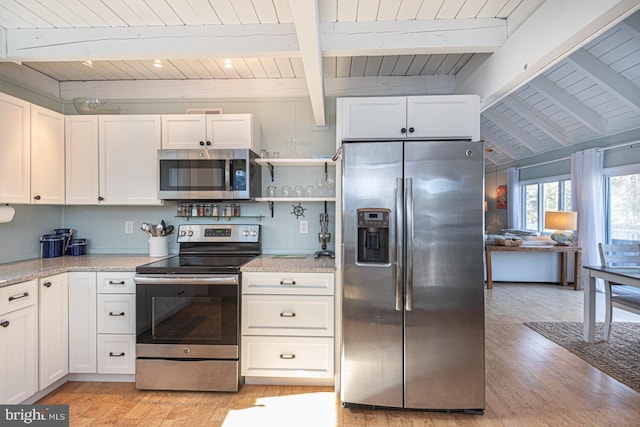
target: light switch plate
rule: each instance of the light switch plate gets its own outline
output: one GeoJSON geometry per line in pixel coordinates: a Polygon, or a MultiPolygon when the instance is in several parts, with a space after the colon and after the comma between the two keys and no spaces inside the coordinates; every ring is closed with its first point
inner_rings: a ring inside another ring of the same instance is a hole
{"type": "Polygon", "coordinates": [[[125,234],[133,234],[133,221],[125,221],[125,234]]]}

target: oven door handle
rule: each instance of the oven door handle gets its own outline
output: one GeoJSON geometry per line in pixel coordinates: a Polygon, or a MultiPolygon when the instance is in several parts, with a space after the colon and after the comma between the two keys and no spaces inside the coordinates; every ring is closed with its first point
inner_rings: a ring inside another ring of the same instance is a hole
{"type": "Polygon", "coordinates": [[[208,276],[204,275],[200,276],[177,275],[169,274],[161,275],[143,275],[145,276],[136,275],[134,279],[135,284],[148,285],[164,285],[168,284],[187,285],[239,285],[239,279],[238,275],[214,275],[208,276]]]}

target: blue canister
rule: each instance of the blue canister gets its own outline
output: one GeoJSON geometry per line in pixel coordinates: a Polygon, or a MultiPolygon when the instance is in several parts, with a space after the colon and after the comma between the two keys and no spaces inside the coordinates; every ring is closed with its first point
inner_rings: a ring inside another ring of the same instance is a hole
{"type": "Polygon", "coordinates": [[[56,234],[42,235],[40,239],[41,245],[41,258],[49,258],[62,256],[63,254],[65,239],[64,235],[56,234]]]}
{"type": "Polygon", "coordinates": [[[87,239],[72,239],[68,245],[67,254],[73,256],[85,255],[87,247],[87,239]]]}

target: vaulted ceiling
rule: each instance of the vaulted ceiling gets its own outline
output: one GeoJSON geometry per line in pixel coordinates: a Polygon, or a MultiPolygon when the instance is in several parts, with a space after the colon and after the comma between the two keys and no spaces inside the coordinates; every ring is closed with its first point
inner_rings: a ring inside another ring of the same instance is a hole
{"type": "Polygon", "coordinates": [[[326,97],[477,93],[482,99],[481,133],[486,142],[488,163],[498,165],[603,136],[640,127],[640,11],[639,0],[46,0],[0,0],[0,78],[32,87],[67,101],[79,96],[113,99],[227,99],[285,97],[309,97],[317,126],[325,125],[326,97]]]}

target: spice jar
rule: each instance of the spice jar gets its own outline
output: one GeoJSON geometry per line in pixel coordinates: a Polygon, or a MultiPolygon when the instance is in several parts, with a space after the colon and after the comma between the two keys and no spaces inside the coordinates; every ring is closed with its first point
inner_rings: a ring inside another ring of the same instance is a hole
{"type": "Polygon", "coordinates": [[[225,208],[225,216],[229,217],[233,216],[233,207],[231,204],[227,204],[225,208]]]}

